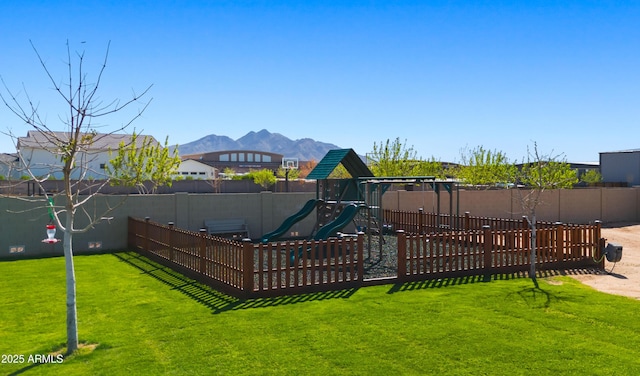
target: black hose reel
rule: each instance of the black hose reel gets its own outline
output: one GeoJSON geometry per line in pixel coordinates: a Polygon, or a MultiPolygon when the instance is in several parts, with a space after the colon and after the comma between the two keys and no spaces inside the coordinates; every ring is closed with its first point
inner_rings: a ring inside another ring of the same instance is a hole
{"type": "Polygon", "coordinates": [[[605,246],[602,252],[604,256],[606,256],[607,261],[613,263],[621,261],[623,246],[615,243],[608,243],[606,247],[605,246]]]}

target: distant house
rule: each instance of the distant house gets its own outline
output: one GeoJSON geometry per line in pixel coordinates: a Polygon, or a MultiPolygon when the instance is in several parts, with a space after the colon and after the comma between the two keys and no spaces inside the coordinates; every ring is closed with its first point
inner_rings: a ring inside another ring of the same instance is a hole
{"type": "Polygon", "coordinates": [[[228,168],[233,170],[237,173],[244,173],[253,170],[258,170],[267,169],[275,171],[282,166],[283,155],[276,153],[260,151],[244,150],[229,150],[187,155],[180,156],[183,161],[190,160],[195,160],[213,167],[222,172],[228,168]]]}
{"type": "Polygon", "coordinates": [[[600,167],[599,163],[595,162],[567,162],[569,163],[571,168],[575,170],[579,179],[581,179],[584,174],[592,170],[598,172],[600,171],[600,167]]]}
{"type": "Polygon", "coordinates": [[[218,170],[214,167],[207,163],[198,160],[190,159],[185,159],[187,160],[182,160],[176,174],[174,177],[186,178],[200,180],[212,180],[217,178],[217,174],[218,170]]]}
{"type": "MultiPolygon", "coordinates": [[[[22,168],[27,167],[37,177],[49,176],[58,179],[62,178],[62,165],[60,153],[56,146],[57,141],[66,142],[69,138],[69,132],[49,132],[29,131],[26,137],[19,137],[17,144],[18,153],[21,158],[20,164],[22,168]]],[[[105,134],[97,133],[92,137],[91,141],[81,146],[76,161],[76,165],[70,177],[74,179],[85,178],[101,179],[106,177],[105,167],[113,157],[110,151],[116,151],[122,142],[126,145],[132,143],[132,136],[127,134],[105,134]]],[[[152,136],[138,135],[136,142],[141,146],[146,137],[151,137],[152,143],[158,143],[152,136]]]]}
{"type": "Polygon", "coordinates": [[[19,159],[17,154],[13,153],[0,153],[0,177],[7,179],[18,179],[22,176],[20,169],[19,159]]]}
{"type": "Polygon", "coordinates": [[[606,183],[625,183],[629,186],[635,186],[640,185],[640,149],[633,149],[627,150],[605,152],[600,152],[600,169],[603,180],[606,183]]]}

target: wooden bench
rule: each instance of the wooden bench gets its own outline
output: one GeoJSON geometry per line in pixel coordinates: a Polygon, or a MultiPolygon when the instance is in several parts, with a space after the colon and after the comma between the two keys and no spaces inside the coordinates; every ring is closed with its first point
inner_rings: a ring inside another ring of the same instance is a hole
{"type": "Polygon", "coordinates": [[[250,238],[249,230],[245,220],[243,219],[224,219],[220,220],[204,220],[204,226],[209,234],[222,237],[235,238],[250,238]]]}

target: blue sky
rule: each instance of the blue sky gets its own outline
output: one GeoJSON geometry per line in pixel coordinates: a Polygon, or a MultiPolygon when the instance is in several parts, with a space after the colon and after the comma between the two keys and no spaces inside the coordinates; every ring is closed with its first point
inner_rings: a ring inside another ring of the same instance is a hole
{"type": "MultiPolygon", "coordinates": [[[[111,48],[101,93],[102,101],[124,100],[152,84],[150,106],[133,126],[161,140],[168,135],[170,143],[183,144],[214,133],[236,139],[251,131],[265,129],[296,139],[308,137],[366,154],[375,143],[397,138],[414,148],[420,157],[459,162],[461,148],[479,146],[504,152],[510,159],[521,161],[535,141],[543,154],[562,154],[570,161],[598,161],[599,152],[640,148],[640,4],[635,1],[267,1],[25,1],[18,2],[0,1],[0,73],[9,88],[24,98],[23,85],[53,129],[66,108],[53,91],[29,43],[31,39],[58,80],[64,77],[67,39],[73,51],[86,51],[85,69],[89,75],[96,73],[109,41],[111,48]]],[[[28,129],[4,107],[0,108],[0,130],[25,135],[28,129]]],[[[10,138],[0,134],[0,151],[14,151],[10,138]]],[[[131,112],[105,120],[104,125],[120,125],[131,112]]]]}

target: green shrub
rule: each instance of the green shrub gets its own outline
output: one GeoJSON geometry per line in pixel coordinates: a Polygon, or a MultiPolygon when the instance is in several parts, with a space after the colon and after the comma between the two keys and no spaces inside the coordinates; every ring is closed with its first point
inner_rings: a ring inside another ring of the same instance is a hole
{"type": "Polygon", "coordinates": [[[588,184],[592,184],[602,182],[602,176],[598,171],[594,170],[588,170],[588,171],[584,173],[581,177],[582,181],[588,184]]]}
{"type": "Polygon", "coordinates": [[[278,180],[272,171],[268,169],[263,169],[261,170],[252,172],[252,176],[254,183],[260,185],[262,188],[267,189],[273,185],[278,180]]]}

